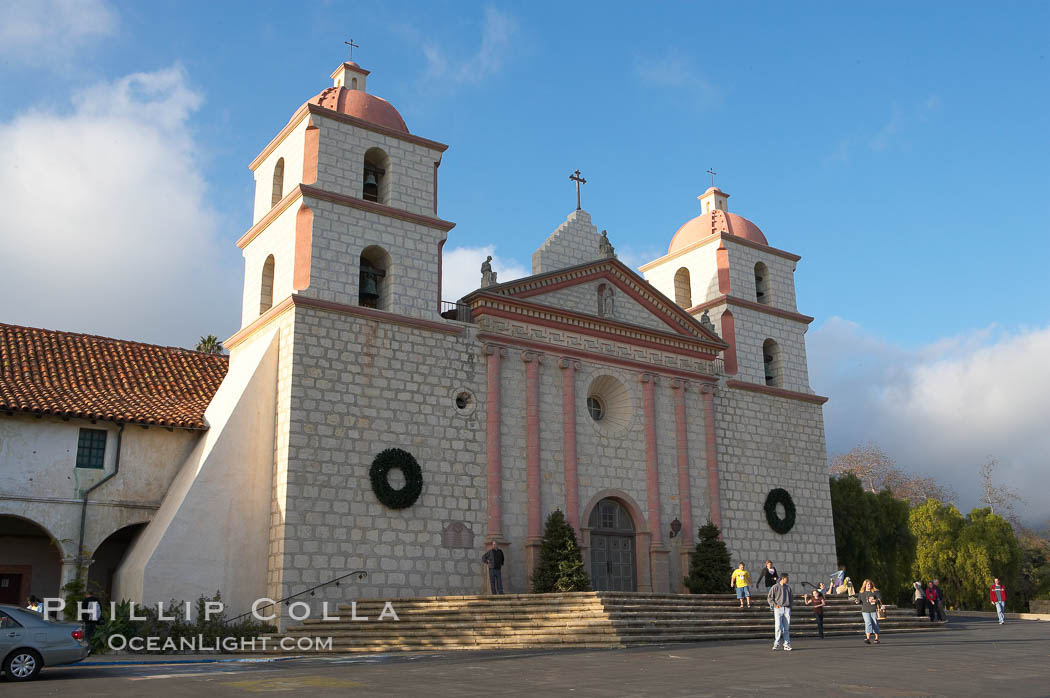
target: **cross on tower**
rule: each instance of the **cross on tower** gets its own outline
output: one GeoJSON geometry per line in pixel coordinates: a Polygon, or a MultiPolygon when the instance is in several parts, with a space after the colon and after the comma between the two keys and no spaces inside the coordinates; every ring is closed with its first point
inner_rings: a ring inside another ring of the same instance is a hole
{"type": "Polygon", "coordinates": [[[576,183],[577,206],[577,210],[581,210],[581,204],[580,185],[584,184],[588,181],[582,177],[580,170],[577,170],[568,178],[576,183]]]}
{"type": "Polygon", "coordinates": [[[352,38],[348,41],[343,42],[350,47],[350,59],[352,62],[352,53],[354,48],[358,48],[360,46],[353,42],[352,38]]]}
{"type": "Polygon", "coordinates": [[[711,185],[713,188],[714,184],[714,178],[717,173],[712,168],[708,168],[707,172],[711,177],[711,185]]]}

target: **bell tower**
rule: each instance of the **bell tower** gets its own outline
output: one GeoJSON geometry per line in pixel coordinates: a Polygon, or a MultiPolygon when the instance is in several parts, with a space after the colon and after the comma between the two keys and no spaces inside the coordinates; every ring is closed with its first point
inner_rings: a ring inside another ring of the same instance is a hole
{"type": "Polygon", "coordinates": [[[441,249],[453,224],[437,217],[437,169],[447,145],[412,134],[395,106],[367,91],[370,72],[353,61],[344,61],[331,73],[332,85],[302,104],[250,166],[257,182],[252,226],[238,242],[245,260],[242,329],[293,297],[428,319],[438,318],[440,306],[441,249]]]}

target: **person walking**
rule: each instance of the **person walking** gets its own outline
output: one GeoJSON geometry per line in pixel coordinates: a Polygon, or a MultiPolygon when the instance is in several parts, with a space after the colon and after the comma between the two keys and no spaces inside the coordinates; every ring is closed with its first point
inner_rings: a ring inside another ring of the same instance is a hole
{"type": "Polygon", "coordinates": [[[936,594],[935,605],[935,609],[939,620],[947,622],[946,615],[944,610],[945,606],[945,599],[942,591],[939,585],[939,580],[935,579],[933,581],[933,586],[936,594]]]}
{"type": "Polygon", "coordinates": [[[777,583],[768,590],[767,597],[770,605],[773,609],[775,621],[775,637],[772,649],[777,650],[782,638],[784,651],[791,651],[790,636],[790,627],[792,596],[792,591],[788,583],[789,574],[779,575],[777,583]]]}
{"type": "Polygon", "coordinates": [[[878,610],[882,604],[881,595],[870,579],[865,579],[862,584],[858,599],[861,605],[861,610],[865,626],[865,644],[879,644],[879,628],[877,616],[878,610]]]}
{"type": "Polygon", "coordinates": [[[930,622],[935,622],[936,618],[936,605],[937,593],[932,582],[928,582],[925,592],[926,606],[929,616],[930,622]]]}
{"type": "Polygon", "coordinates": [[[490,590],[493,595],[504,593],[502,584],[501,571],[505,561],[505,557],[503,551],[498,547],[497,542],[493,539],[490,550],[483,555],[482,560],[489,568],[490,590]]]}
{"type": "MultiPolygon", "coordinates": [[[[776,569],[770,560],[765,560],[765,566],[759,574],[759,578],[755,582],[755,587],[757,588],[760,581],[764,582],[767,589],[767,596],[768,594],[768,590],[774,588],[778,581],[779,576],[776,569]]],[[[773,610],[773,606],[771,603],[770,606],[771,611],[773,610]]]]}
{"type": "Polygon", "coordinates": [[[998,617],[999,625],[1004,624],[1005,620],[1005,607],[1007,594],[1006,589],[1000,582],[999,578],[995,578],[994,583],[990,589],[990,599],[996,610],[998,617]]]}
{"type": "Polygon", "coordinates": [[[735,588],[736,595],[740,603],[740,609],[744,608],[744,602],[746,598],[747,608],[751,608],[749,587],[751,583],[750,573],[746,570],[744,562],[740,562],[737,569],[733,571],[731,578],[731,587],[735,588]]]}
{"type": "Polygon", "coordinates": [[[913,603],[918,617],[925,615],[926,605],[926,597],[921,582],[917,581],[913,583],[914,590],[913,599],[913,603]]]}
{"type": "MultiPolygon", "coordinates": [[[[806,597],[805,601],[806,605],[813,605],[818,634],[820,639],[824,639],[823,624],[823,618],[826,602],[822,590],[814,590],[811,595],[806,597]]],[[[823,588],[823,583],[820,587],[823,588]]]]}

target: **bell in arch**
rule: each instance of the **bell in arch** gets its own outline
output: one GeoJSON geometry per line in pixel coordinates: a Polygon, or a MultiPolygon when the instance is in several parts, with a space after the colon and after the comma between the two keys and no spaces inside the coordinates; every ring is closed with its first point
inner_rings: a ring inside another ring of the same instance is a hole
{"type": "Polygon", "coordinates": [[[361,306],[376,308],[379,296],[378,281],[376,273],[362,270],[360,277],[359,302],[361,306]]]}
{"type": "Polygon", "coordinates": [[[376,202],[378,201],[378,184],[376,175],[374,171],[368,170],[366,172],[363,189],[363,198],[366,200],[376,202]]]}

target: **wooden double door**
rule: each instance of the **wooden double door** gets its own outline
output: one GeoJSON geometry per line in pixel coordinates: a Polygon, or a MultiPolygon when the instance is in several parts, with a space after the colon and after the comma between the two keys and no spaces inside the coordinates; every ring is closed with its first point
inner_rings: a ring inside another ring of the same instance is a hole
{"type": "Polygon", "coordinates": [[[635,534],[633,523],[627,510],[618,502],[612,499],[605,499],[598,503],[590,517],[590,560],[592,587],[596,590],[619,591],[636,591],[637,586],[635,561],[636,557],[635,534]]]}

